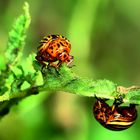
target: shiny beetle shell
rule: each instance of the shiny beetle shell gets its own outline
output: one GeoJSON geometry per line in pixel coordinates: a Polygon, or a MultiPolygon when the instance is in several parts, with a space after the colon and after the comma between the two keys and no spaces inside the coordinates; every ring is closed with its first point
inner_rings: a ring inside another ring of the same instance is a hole
{"type": "Polygon", "coordinates": [[[93,112],[96,119],[101,125],[108,129],[116,131],[119,131],[127,129],[134,124],[135,121],[137,117],[137,111],[134,104],[130,104],[130,106],[120,106],[114,103],[112,106],[112,107],[108,105],[105,101],[106,100],[101,99],[97,99],[97,100],[94,105],[93,112]]]}
{"type": "Polygon", "coordinates": [[[64,62],[68,63],[68,64],[73,60],[73,56],[70,55],[71,47],[71,45],[69,41],[64,37],[60,35],[50,35],[48,36],[43,38],[43,40],[41,40],[40,45],[38,48],[38,50],[36,58],[40,64],[41,63],[42,65],[46,65],[45,62],[48,62],[49,65],[55,66],[57,67],[64,62]],[[52,63],[56,61],[60,61],[56,64],[54,64],[52,63]]]}

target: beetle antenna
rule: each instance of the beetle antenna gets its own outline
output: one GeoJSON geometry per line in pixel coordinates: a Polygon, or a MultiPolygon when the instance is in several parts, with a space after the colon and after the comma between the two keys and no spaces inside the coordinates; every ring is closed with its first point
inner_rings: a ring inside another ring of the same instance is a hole
{"type": "Polygon", "coordinates": [[[119,95],[121,96],[116,97],[113,104],[117,105],[121,105],[123,102],[123,96],[119,95]]]}

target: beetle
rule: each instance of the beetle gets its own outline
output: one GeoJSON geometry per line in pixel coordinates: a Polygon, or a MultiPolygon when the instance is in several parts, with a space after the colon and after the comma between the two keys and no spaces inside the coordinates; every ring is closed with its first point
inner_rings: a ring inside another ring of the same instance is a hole
{"type": "Polygon", "coordinates": [[[71,45],[68,39],[67,40],[64,36],[58,35],[50,35],[45,37],[44,37],[42,41],[41,39],[40,46],[38,48],[37,56],[35,57],[38,62],[44,66],[46,66],[46,62],[48,62],[48,66],[52,66],[56,68],[58,68],[61,64],[65,62],[68,66],[73,60],[73,56],[70,55],[71,47],[71,45]],[[57,62],[58,60],[58,63],[55,63],[53,62],[57,62]]]}
{"type": "Polygon", "coordinates": [[[131,104],[128,106],[120,106],[121,102],[120,104],[116,98],[112,106],[110,106],[107,104],[105,99],[97,98],[96,96],[97,100],[94,105],[93,109],[93,113],[96,119],[101,125],[110,130],[119,131],[127,129],[135,123],[137,117],[137,113],[136,106],[135,104],[131,104]]]}

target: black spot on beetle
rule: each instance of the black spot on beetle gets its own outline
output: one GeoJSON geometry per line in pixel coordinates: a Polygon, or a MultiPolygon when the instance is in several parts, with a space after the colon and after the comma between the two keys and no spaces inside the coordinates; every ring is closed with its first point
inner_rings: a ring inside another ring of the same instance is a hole
{"type": "Polygon", "coordinates": [[[59,43],[63,46],[65,45],[61,42],[59,43]]]}
{"type": "Polygon", "coordinates": [[[67,52],[67,50],[64,50],[64,52],[67,52]]]}
{"type": "Polygon", "coordinates": [[[49,49],[53,50],[53,46],[50,46],[49,49]]]}
{"type": "Polygon", "coordinates": [[[57,43],[57,47],[59,48],[60,46],[61,45],[57,43]]]}
{"type": "Polygon", "coordinates": [[[46,37],[42,40],[48,41],[48,38],[46,37]]]}
{"type": "Polygon", "coordinates": [[[51,35],[53,39],[57,38],[57,35],[51,35]]]}
{"type": "Polygon", "coordinates": [[[48,35],[50,36],[46,36],[49,38],[51,38],[52,35],[48,35]]]}
{"type": "Polygon", "coordinates": [[[64,58],[66,58],[66,54],[64,54],[64,58]]]}

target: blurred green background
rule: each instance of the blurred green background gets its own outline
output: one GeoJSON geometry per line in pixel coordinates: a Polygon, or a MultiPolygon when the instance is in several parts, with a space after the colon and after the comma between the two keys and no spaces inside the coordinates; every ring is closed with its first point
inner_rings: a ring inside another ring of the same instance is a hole
{"type": "MultiPolygon", "coordinates": [[[[75,58],[74,63],[76,66],[72,68],[79,76],[92,78],[95,79],[107,79],[124,86],[139,85],[140,81],[140,66],[139,62],[140,58],[140,0],[60,0],[40,0],[36,1],[32,0],[28,0],[30,7],[30,11],[32,19],[31,25],[28,34],[24,51],[24,57],[25,57],[32,52],[35,52],[39,42],[43,36],[50,34],[60,34],[66,36],[72,44],[72,54],[75,58]]],[[[140,117],[139,117],[134,125],[127,130],[119,132],[109,131],[96,122],[92,114],[92,107],[94,103],[94,99],[91,98],[81,97],[67,93],[41,93],[38,95],[29,97],[20,102],[17,106],[12,107],[11,112],[0,121],[0,140],[109,140],[139,140],[140,117]]],[[[11,28],[13,22],[22,12],[21,8],[24,2],[23,0],[0,0],[0,17],[1,21],[0,28],[0,36],[1,40],[0,49],[0,57],[3,57],[3,55],[8,37],[8,32],[11,28]]],[[[138,113],[140,112],[139,107],[138,107],[138,113]]]]}

